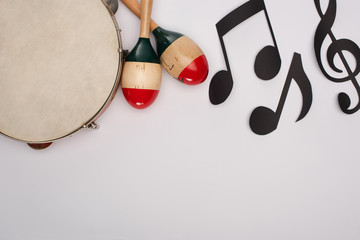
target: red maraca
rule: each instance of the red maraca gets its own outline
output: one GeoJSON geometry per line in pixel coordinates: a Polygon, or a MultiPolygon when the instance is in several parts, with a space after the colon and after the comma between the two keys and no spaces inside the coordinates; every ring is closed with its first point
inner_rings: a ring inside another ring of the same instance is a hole
{"type": "Polygon", "coordinates": [[[124,95],[130,105],[138,109],[142,109],[147,107],[153,103],[157,96],[161,85],[161,65],[158,57],[151,45],[149,37],[150,25],[150,19],[153,0],[141,0],[141,23],[140,36],[136,45],[126,58],[125,61],[122,74],[121,84],[124,95]]]}
{"type": "MultiPolygon", "coordinates": [[[[170,75],[182,82],[189,85],[194,85],[199,84],[206,80],[208,73],[208,63],[204,54],[197,44],[189,38],[182,34],[166,30],[160,27],[151,19],[151,30],[155,36],[156,40],[157,50],[162,65],[170,75]]],[[[135,0],[121,0],[136,16],[140,17],[140,4],[135,0]]]]}

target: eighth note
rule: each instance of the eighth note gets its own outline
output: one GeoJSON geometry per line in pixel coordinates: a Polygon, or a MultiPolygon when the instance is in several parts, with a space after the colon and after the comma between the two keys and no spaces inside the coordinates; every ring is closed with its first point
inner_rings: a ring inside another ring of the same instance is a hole
{"type": "Polygon", "coordinates": [[[324,15],[322,12],[320,4],[320,0],[314,0],[317,11],[321,18],[321,20],[316,30],[314,42],[315,53],[318,64],[325,77],[334,82],[342,82],[351,81],[355,88],[359,98],[357,105],[352,109],[350,109],[351,101],[349,96],[343,92],[338,95],[338,101],[342,111],[347,114],[352,114],[356,112],[360,109],[360,86],[355,77],[360,73],[360,49],[353,41],[346,39],[336,39],[331,29],[335,20],[336,14],[336,0],[329,0],[329,5],[324,15]],[[325,39],[328,35],[332,42],[327,50],[327,61],[332,70],[338,73],[342,73],[342,70],[335,66],[335,56],[338,55],[345,68],[347,73],[347,77],[333,77],[328,74],[323,65],[321,57],[321,49],[325,39]],[[354,70],[351,69],[342,51],[347,51],[353,55],[356,61],[356,66],[354,70]]]}
{"type": "Polygon", "coordinates": [[[312,90],[310,82],[307,76],[304,71],[300,54],[294,53],[293,57],[288,73],[283,89],[277,108],[275,112],[269,108],[261,106],[254,109],[250,117],[250,126],[253,132],[260,135],[265,135],[270,133],[276,129],[283,109],[292,80],[295,80],[302,94],[303,103],[301,111],[296,121],[299,121],[305,117],[310,109],[312,104],[312,90]]]}
{"type": "Polygon", "coordinates": [[[231,30],[243,22],[261,11],[264,11],[265,15],[271,34],[274,46],[268,45],[261,50],[256,57],[254,66],[256,75],[263,80],[269,80],[274,78],[279,73],[281,66],[281,60],[278,48],[267,11],[263,0],[250,0],[231,12],[218,22],[216,26],[227,70],[221,70],[214,75],[211,81],[209,91],[209,97],[212,104],[217,105],[225,102],[232,90],[233,84],[233,79],[223,37],[231,30]]]}

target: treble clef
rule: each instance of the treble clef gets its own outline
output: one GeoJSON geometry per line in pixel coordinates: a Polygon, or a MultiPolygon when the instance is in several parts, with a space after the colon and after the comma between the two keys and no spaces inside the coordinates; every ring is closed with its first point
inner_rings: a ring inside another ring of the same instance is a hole
{"type": "Polygon", "coordinates": [[[356,43],[348,39],[336,39],[331,29],[335,20],[336,14],[336,0],[329,0],[328,7],[324,15],[321,9],[320,0],[314,0],[317,11],[321,18],[321,20],[315,32],[314,45],[316,58],[319,66],[322,72],[326,78],[334,82],[340,83],[341,82],[351,81],[355,88],[359,98],[357,105],[354,108],[350,109],[351,101],[349,96],[343,92],[339,93],[338,98],[339,105],[342,111],[347,114],[352,114],[356,112],[360,109],[360,86],[355,77],[360,73],[360,50],[356,43]],[[335,56],[338,55],[346,70],[347,74],[345,77],[332,77],[325,69],[321,57],[321,49],[325,39],[328,35],[332,42],[329,46],[326,53],[326,57],[330,68],[338,73],[344,72],[335,65],[335,56]],[[349,52],[355,59],[356,65],[354,70],[350,67],[344,55],[343,51],[349,52]]]}

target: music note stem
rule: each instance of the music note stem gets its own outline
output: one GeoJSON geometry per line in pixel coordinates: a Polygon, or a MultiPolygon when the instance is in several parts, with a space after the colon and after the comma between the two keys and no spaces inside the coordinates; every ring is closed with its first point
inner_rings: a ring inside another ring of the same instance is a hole
{"type": "Polygon", "coordinates": [[[263,2],[264,6],[264,10],[263,8],[264,11],[268,26],[270,30],[271,35],[274,45],[274,47],[278,50],[279,50],[276,40],[272,27],[268,13],[264,3],[263,2]]]}

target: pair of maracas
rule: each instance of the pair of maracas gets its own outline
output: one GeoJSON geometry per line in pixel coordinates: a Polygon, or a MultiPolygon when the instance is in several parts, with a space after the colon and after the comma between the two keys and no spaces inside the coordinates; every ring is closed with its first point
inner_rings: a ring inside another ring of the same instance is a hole
{"type": "Polygon", "coordinates": [[[157,97],[160,87],[162,74],[161,69],[161,65],[165,68],[170,75],[182,82],[189,85],[196,85],[204,82],[208,74],[208,64],[203,52],[192,40],[182,34],[166,30],[158,26],[155,22],[151,20],[152,0],[141,0],[141,5],[135,0],[122,0],[123,3],[136,15],[141,19],[140,37],[136,45],[128,55],[125,60],[122,73],[121,85],[125,98],[130,105],[138,109],[142,109],[151,105],[157,97]],[[150,28],[156,38],[157,54],[155,52],[150,42],[149,36],[150,28]]]}

